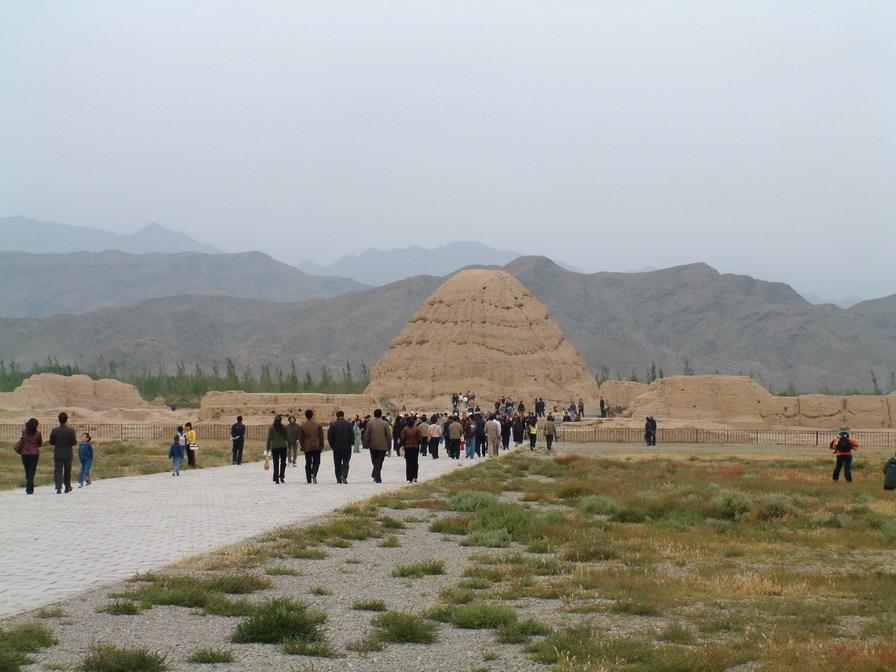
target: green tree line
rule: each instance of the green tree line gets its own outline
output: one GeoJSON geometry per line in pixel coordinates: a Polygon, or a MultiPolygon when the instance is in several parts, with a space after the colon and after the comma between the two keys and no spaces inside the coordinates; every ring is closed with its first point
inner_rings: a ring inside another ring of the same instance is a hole
{"type": "Polygon", "coordinates": [[[137,374],[125,372],[118,363],[100,358],[94,366],[84,369],[75,364],[62,364],[55,358],[50,357],[44,362],[24,369],[17,362],[0,360],[0,391],[9,392],[20,386],[27,377],[42,373],[52,373],[67,376],[84,374],[94,379],[112,378],[134,385],[144,399],[164,398],[168,404],[197,405],[204,394],[211,391],[241,390],[247,392],[276,393],[362,393],[369,382],[369,369],[362,360],[358,373],[354,372],[348,360],[336,376],[326,365],[321,367],[316,377],[307,368],[300,377],[293,360],[287,370],[271,362],[261,364],[257,374],[250,365],[239,372],[231,359],[227,358],[222,369],[216,361],[208,371],[195,364],[191,370],[183,361],[177,361],[173,374],[160,362],[155,371],[143,366],[137,374]]]}

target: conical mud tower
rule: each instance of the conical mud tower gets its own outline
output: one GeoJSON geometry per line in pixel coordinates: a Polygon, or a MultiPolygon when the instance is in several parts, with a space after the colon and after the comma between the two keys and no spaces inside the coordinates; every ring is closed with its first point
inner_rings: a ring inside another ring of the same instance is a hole
{"type": "Polygon", "coordinates": [[[367,394],[410,410],[442,410],[450,407],[451,394],[471,392],[484,410],[493,409],[493,403],[503,395],[525,403],[530,411],[535,397],[544,397],[549,410],[555,405],[562,407],[582,397],[591,409],[597,405],[598,387],[581,356],[551,319],[546,308],[517,280],[505,271],[463,270],[452,277],[424,302],[402,331],[391,341],[388,351],[372,370],[367,394]]]}

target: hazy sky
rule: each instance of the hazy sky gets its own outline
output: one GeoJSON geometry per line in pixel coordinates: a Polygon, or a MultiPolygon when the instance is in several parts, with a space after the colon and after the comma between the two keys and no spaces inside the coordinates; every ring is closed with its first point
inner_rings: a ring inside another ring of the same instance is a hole
{"type": "Polygon", "coordinates": [[[634,270],[704,261],[722,271],[787,282],[800,291],[837,299],[854,294],[869,298],[896,293],[896,1],[573,1],[303,2],[1,0],[0,13],[0,213],[130,233],[152,221],[230,251],[259,249],[294,264],[308,257],[322,264],[373,247],[434,246],[452,240],[476,239],[494,247],[552,257],[588,270],[634,270]]]}

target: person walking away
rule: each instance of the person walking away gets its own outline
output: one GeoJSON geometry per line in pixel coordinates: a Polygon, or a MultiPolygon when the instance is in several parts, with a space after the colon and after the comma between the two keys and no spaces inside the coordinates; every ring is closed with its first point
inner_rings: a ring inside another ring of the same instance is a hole
{"type": "Polygon", "coordinates": [[[382,418],[382,410],[377,408],[374,412],[374,418],[369,421],[363,435],[363,443],[365,448],[369,450],[372,464],[372,477],[375,483],[382,483],[381,472],[382,466],[386,453],[392,445],[392,436],[391,425],[382,418]]]}
{"type": "Polygon", "coordinates": [[[442,428],[438,418],[434,413],[430,419],[427,431],[428,445],[429,453],[432,459],[438,459],[439,446],[442,436],[442,428]]]}
{"type": "Polygon", "coordinates": [[[495,458],[498,454],[498,446],[501,436],[501,425],[496,415],[491,415],[485,426],[485,434],[488,450],[488,455],[495,458]]]}
{"type": "Polygon", "coordinates": [[[607,407],[603,398],[601,397],[599,401],[599,405],[600,413],[601,418],[606,418],[607,416],[607,407]]]}
{"type": "Polygon", "coordinates": [[[852,482],[851,465],[853,452],[858,449],[859,445],[856,439],[850,436],[850,430],[848,426],[841,426],[837,437],[830,443],[830,447],[836,456],[836,465],[832,477],[834,481],[839,481],[841,469],[843,470],[846,482],[852,482]]]}
{"type": "Polygon", "coordinates": [[[516,448],[523,444],[524,431],[525,427],[524,421],[521,415],[518,412],[513,418],[511,423],[513,440],[516,448]]]}
{"type": "Polygon", "coordinates": [[[891,457],[884,466],[883,471],[885,476],[884,485],[884,490],[896,490],[896,457],[891,457]]]}
{"type": "Polygon", "coordinates": [[[360,453],[361,448],[362,432],[362,422],[360,418],[356,417],[352,424],[354,442],[353,443],[353,453],[360,453]]]}
{"type": "Polygon", "coordinates": [[[648,416],[649,446],[656,446],[657,426],[657,422],[653,416],[648,416]]]}
{"type": "Polygon", "coordinates": [[[232,453],[232,464],[239,465],[242,463],[242,459],[244,444],[246,433],[246,427],[242,421],[243,419],[241,415],[236,417],[236,421],[231,427],[232,453]]]}
{"type": "Polygon", "coordinates": [[[34,493],[34,479],[36,474],[36,470],[40,454],[40,448],[43,444],[41,432],[38,429],[39,423],[36,418],[30,418],[25,424],[19,441],[16,445],[16,452],[20,454],[25,474],[26,483],[25,492],[30,495],[34,493]]]}
{"type": "Polygon", "coordinates": [[[486,419],[481,413],[477,413],[475,420],[476,420],[476,434],[475,438],[476,446],[476,455],[480,457],[484,457],[486,453],[487,449],[486,424],[486,419]]]}
{"type": "Polygon", "coordinates": [[[421,439],[419,451],[421,456],[424,456],[428,454],[429,440],[428,432],[429,426],[429,422],[424,412],[420,417],[417,425],[421,435],[421,439]]]}
{"type": "Polygon", "coordinates": [[[196,442],[196,433],[191,422],[187,422],[184,426],[186,430],[186,437],[185,450],[186,448],[188,466],[192,467],[196,467],[196,452],[198,449],[198,445],[196,442]]]}
{"type": "Polygon", "coordinates": [[[282,422],[282,416],[276,415],[273,422],[268,431],[266,441],[266,450],[270,452],[273,465],[273,480],[274,484],[280,484],[285,483],[285,469],[287,460],[288,442],[288,436],[286,427],[282,422]]]}
{"type": "Polygon", "coordinates": [[[466,459],[473,459],[475,455],[475,438],[477,429],[475,419],[472,417],[468,417],[464,424],[464,436],[466,459]]]}
{"type": "Polygon", "coordinates": [[[49,439],[49,444],[54,446],[54,478],[57,495],[62,493],[63,484],[66,493],[71,492],[71,468],[73,456],[73,447],[77,442],[77,437],[73,429],[67,425],[68,419],[67,413],[63,411],[58,416],[59,425],[52,430],[49,439]]]}
{"type": "Polygon", "coordinates": [[[90,471],[94,457],[94,450],[91,441],[91,437],[89,433],[83,432],[80,438],[79,447],[79,458],[80,466],[78,482],[79,482],[79,488],[83,487],[85,480],[87,487],[91,485],[90,471]]]}
{"type": "Polygon", "coordinates": [[[500,420],[501,426],[501,433],[502,449],[506,451],[509,449],[510,440],[512,425],[511,421],[508,415],[505,414],[500,420]]]}
{"type": "Polygon", "coordinates": [[[447,424],[446,431],[447,438],[446,441],[446,449],[450,459],[459,459],[460,453],[460,445],[463,435],[463,427],[459,421],[458,416],[454,415],[449,420],[447,424]]]}
{"type": "Polygon", "coordinates": [[[170,447],[168,456],[172,461],[172,476],[179,476],[181,466],[184,460],[185,453],[185,449],[181,441],[181,437],[179,434],[175,434],[172,445],[170,447]]]}
{"type": "Polygon", "coordinates": [[[306,421],[300,426],[299,437],[300,448],[305,455],[305,469],[307,482],[316,484],[320,461],[321,452],[324,445],[323,427],[314,419],[314,412],[309,408],[305,412],[306,421]]]}
{"type": "Polygon", "coordinates": [[[537,419],[534,415],[530,415],[527,420],[527,427],[529,436],[530,446],[530,450],[534,450],[536,445],[538,428],[537,423],[537,419]]]}
{"type": "Polygon", "coordinates": [[[545,438],[548,451],[552,450],[552,446],[556,433],[556,427],[554,423],[554,418],[552,414],[549,414],[546,419],[542,429],[543,434],[545,438]]]}
{"type": "Polygon", "coordinates": [[[411,419],[402,430],[399,438],[405,459],[406,465],[406,479],[408,483],[416,482],[418,475],[420,448],[423,438],[419,425],[411,419]]]}
{"type": "Polygon", "coordinates": [[[288,418],[288,423],[286,426],[288,444],[287,455],[287,463],[293,467],[297,467],[298,440],[299,434],[299,426],[296,421],[296,417],[291,414],[288,418]]]}
{"type": "Polygon", "coordinates": [[[354,433],[353,424],[344,419],[344,412],[340,410],[336,414],[336,420],[329,425],[327,436],[328,443],[332,450],[337,484],[347,484],[347,479],[354,440],[354,433]]]}

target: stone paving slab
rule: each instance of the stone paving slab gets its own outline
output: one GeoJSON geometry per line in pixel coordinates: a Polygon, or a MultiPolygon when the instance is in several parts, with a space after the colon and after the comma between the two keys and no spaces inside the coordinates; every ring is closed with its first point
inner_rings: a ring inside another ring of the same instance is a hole
{"type": "MultiPolygon", "coordinates": [[[[336,484],[331,452],[323,452],[317,485],[306,483],[301,456],[298,468],[287,467],[285,484],[274,486],[270,471],[265,471],[260,462],[205,469],[182,469],[179,478],[167,473],[97,480],[90,486],[57,495],[53,486],[37,487],[34,495],[26,496],[23,489],[0,492],[0,618],[31,610],[140,573],[156,569],[189,556],[206,552],[284,525],[298,523],[356,501],[405,486],[405,459],[394,457],[385,459],[382,484],[372,483],[368,451],[353,455],[348,485],[336,484]]],[[[437,460],[421,457],[419,480],[427,480],[480,461],[463,459],[451,460],[443,455],[437,460]]],[[[47,469],[47,461],[42,459],[39,468],[47,469]]]]}

